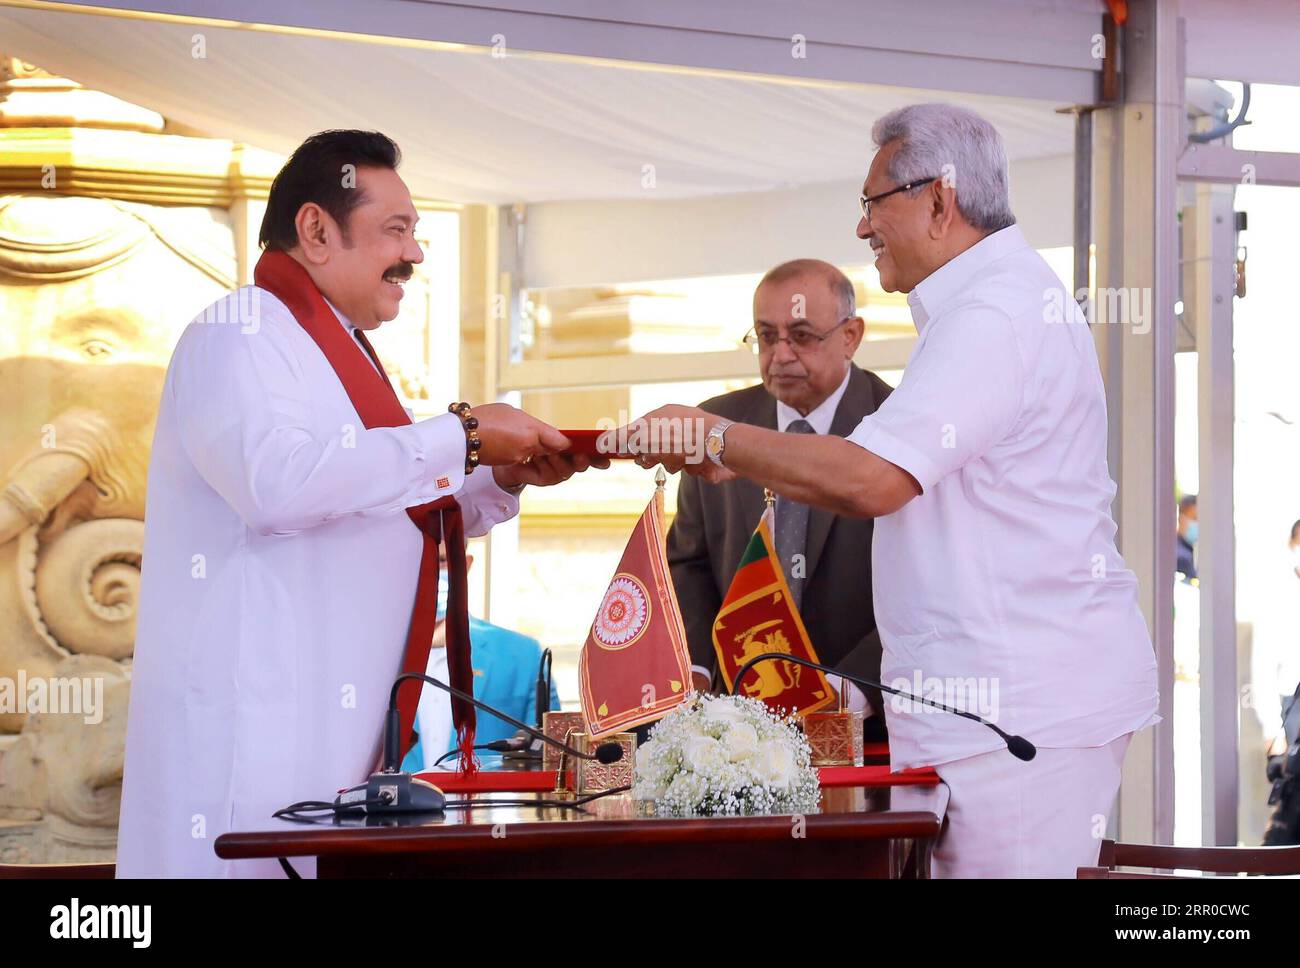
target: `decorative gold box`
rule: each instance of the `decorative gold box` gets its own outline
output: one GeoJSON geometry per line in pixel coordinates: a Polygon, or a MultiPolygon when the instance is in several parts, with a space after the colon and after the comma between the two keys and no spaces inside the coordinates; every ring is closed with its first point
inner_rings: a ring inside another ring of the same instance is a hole
{"type": "Polygon", "coordinates": [[[864,716],[863,712],[838,711],[810,713],[800,720],[812,751],[812,765],[817,767],[826,766],[863,766],[863,734],[864,716]]]}
{"type": "Polygon", "coordinates": [[[571,745],[585,753],[591,753],[600,745],[613,742],[623,746],[623,757],[612,764],[603,764],[597,761],[573,757],[576,790],[579,795],[600,792],[633,784],[636,738],[633,732],[612,733],[595,741],[585,733],[575,734],[571,739],[571,745]]]}
{"type": "MultiPolygon", "coordinates": [[[[546,736],[562,743],[573,745],[571,734],[584,733],[587,727],[581,712],[546,711],[543,715],[543,731],[546,736]]],[[[550,744],[543,744],[542,755],[542,770],[552,771],[558,768],[561,751],[550,744]]]]}

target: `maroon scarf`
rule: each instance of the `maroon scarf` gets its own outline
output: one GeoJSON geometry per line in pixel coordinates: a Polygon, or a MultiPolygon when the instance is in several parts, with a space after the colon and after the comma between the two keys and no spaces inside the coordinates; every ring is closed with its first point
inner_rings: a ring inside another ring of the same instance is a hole
{"type": "MultiPolygon", "coordinates": [[[[254,284],[281,299],[330,363],[366,429],[403,426],[412,423],[385,374],[376,371],[329,306],[303,266],[286,253],[266,250],[259,259],[254,274],[254,284]]],[[[473,680],[469,634],[466,554],[463,521],[458,503],[451,496],[407,509],[408,516],[424,536],[416,594],[401,669],[402,673],[425,673],[436,623],[440,544],[445,537],[449,575],[449,597],[446,621],[446,644],[451,686],[472,694],[473,680]]],[[[475,712],[473,705],[453,696],[451,702],[462,773],[473,774],[478,767],[474,754],[475,712]]],[[[414,724],[421,690],[414,681],[405,681],[399,695],[401,758],[409,751],[415,739],[414,724]]],[[[361,329],[356,334],[378,364],[378,359],[361,329]]]]}

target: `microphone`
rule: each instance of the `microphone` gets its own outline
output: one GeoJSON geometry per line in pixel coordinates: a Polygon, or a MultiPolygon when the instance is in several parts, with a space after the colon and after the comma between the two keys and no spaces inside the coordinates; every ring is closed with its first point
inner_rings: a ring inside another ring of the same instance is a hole
{"type": "Polygon", "coordinates": [[[783,653],[767,652],[753,657],[740,667],[734,679],[731,694],[735,694],[744,676],[754,665],[766,660],[780,660],[815,669],[860,685],[878,689],[980,723],[993,731],[1003,740],[1011,754],[1022,761],[1030,761],[1036,756],[1036,747],[1021,736],[1009,734],[996,725],[971,712],[953,708],[929,699],[891,688],[875,681],[843,672],[822,664],[783,653]]]}
{"type": "MultiPolygon", "coordinates": [[[[497,740],[484,744],[484,748],[501,754],[505,757],[509,757],[513,754],[520,756],[528,754],[539,744],[539,740],[533,738],[522,730],[513,736],[506,739],[497,740]]],[[[561,748],[569,755],[595,760],[607,766],[621,759],[622,749],[618,743],[601,743],[596,749],[594,755],[583,756],[575,748],[561,744],[561,748]]]]}
{"type": "MultiPolygon", "coordinates": [[[[527,733],[519,731],[512,737],[486,744],[486,748],[502,754],[503,760],[513,764],[523,765],[540,761],[542,757],[542,743],[527,733]]],[[[545,648],[539,662],[535,684],[534,727],[541,730],[544,720],[544,714],[550,707],[552,673],[551,673],[553,654],[551,649],[545,648]]]]}
{"type": "Polygon", "coordinates": [[[535,727],[541,729],[543,722],[543,712],[549,709],[552,675],[552,666],[553,654],[551,648],[545,648],[543,652],[538,668],[535,697],[535,727]]]}
{"type": "MultiPolygon", "coordinates": [[[[460,690],[427,675],[419,673],[403,673],[394,681],[385,723],[383,768],[365,783],[342,791],[334,801],[336,810],[381,815],[412,813],[444,812],[447,801],[442,790],[433,784],[399,770],[400,746],[400,717],[397,700],[400,687],[406,680],[421,680],[442,689],[501,719],[538,740],[561,749],[568,755],[609,765],[623,758],[623,747],[617,742],[608,742],[598,745],[593,753],[585,753],[557,740],[460,690]]],[[[516,740],[508,739],[486,744],[490,749],[507,750],[516,740]]]]}
{"type": "MultiPolygon", "coordinates": [[[[623,755],[623,747],[617,742],[606,742],[597,746],[594,753],[584,753],[560,741],[545,735],[541,730],[520,721],[464,692],[425,674],[417,673],[404,673],[395,680],[390,696],[390,704],[387,715],[384,744],[383,773],[397,773],[400,747],[400,717],[397,705],[398,692],[403,682],[409,680],[419,680],[435,686],[499,718],[536,739],[553,746],[575,757],[599,762],[606,765],[619,761],[623,755]]],[[[495,742],[508,743],[512,741],[506,740],[495,742]]]]}

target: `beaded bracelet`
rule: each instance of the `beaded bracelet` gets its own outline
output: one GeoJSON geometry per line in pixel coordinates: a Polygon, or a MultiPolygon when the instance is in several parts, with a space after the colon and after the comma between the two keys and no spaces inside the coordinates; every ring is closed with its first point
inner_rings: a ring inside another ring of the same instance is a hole
{"type": "Polygon", "coordinates": [[[461,419],[463,427],[466,433],[466,459],[464,472],[468,476],[479,464],[479,456],[478,452],[481,446],[481,442],[477,429],[480,423],[472,414],[470,405],[466,402],[457,402],[449,405],[448,412],[455,414],[461,419]]]}

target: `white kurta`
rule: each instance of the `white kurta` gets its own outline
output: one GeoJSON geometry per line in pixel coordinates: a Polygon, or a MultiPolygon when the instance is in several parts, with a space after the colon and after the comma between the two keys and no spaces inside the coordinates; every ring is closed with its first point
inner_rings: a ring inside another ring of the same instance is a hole
{"type": "Polygon", "coordinates": [[[223,831],[267,828],[273,811],[298,800],[331,800],[339,789],[364,781],[376,762],[389,689],[400,667],[415,591],[423,539],[404,509],[453,493],[462,506],[467,535],[478,535],[518,512],[517,500],[497,487],[488,468],[463,476],[465,442],[460,420],[451,413],[398,428],[365,429],[326,357],[279,300],[263,290],[240,290],[184,330],[166,377],[149,470],[141,597],[128,725],[118,852],[118,876],[283,876],[275,861],[220,861],[212,843],[223,831]],[[256,307],[255,324],[241,326],[239,308],[256,307]]]}

